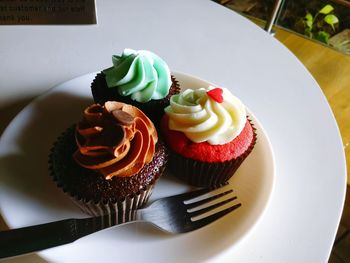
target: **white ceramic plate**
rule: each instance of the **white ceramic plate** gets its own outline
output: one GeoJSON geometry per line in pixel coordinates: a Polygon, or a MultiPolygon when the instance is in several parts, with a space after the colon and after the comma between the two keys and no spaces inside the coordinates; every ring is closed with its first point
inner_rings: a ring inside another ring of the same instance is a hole
{"type": "MultiPolygon", "coordinates": [[[[166,234],[146,224],[134,224],[106,230],[83,238],[71,244],[43,251],[38,254],[49,261],[60,262],[120,262],[124,261],[131,262],[145,260],[152,262],[195,262],[214,258],[228,248],[234,246],[251,231],[261,217],[268,204],[273,189],[275,172],[273,152],[267,135],[259,122],[250,111],[249,115],[257,129],[258,139],[255,148],[230,181],[230,185],[234,190],[242,207],[232,213],[208,226],[196,231],[179,235],[172,235],[166,234]]],[[[14,228],[72,217],[84,217],[85,215],[80,212],[51,180],[48,175],[47,157],[52,143],[61,132],[80,118],[82,109],[92,102],[90,90],[90,84],[96,73],[92,73],[61,84],[32,102],[18,114],[5,131],[0,141],[0,211],[10,228],[14,228]]],[[[191,188],[168,176],[163,176],[157,185],[150,201],[162,197],[187,191],[191,188]]],[[[206,81],[181,73],[174,73],[182,88],[196,88],[208,85],[206,81]]]]}

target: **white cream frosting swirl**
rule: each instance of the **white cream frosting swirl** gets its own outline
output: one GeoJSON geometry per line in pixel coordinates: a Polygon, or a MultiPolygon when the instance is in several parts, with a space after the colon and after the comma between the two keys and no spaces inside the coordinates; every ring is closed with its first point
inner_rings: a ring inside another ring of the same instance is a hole
{"type": "Polygon", "coordinates": [[[240,134],[244,127],[246,122],[246,109],[242,102],[236,97],[231,94],[229,90],[222,88],[223,103],[218,102],[208,95],[208,91],[216,87],[210,86],[207,88],[193,89],[186,89],[183,93],[171,96],[170,105],[164,110],[169,117],[169,129],[182,132],[186,135],[187,138],[196,143],[207,142],[212,145],[226,144],[231,141],[240,134]]]}

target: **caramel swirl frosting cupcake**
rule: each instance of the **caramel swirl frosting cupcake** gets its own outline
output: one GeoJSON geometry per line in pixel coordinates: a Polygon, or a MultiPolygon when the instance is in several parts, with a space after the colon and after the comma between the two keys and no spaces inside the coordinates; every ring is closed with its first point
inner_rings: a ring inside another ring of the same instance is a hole
{"type": "Polygon", "coordinates": [[[118,221],[123,220],[129,215],[129,211],[142,207],[147,201],[157,180],[163,173],[168,157],[166,146],[159,140],[155,127],[148,117],[140,110],[134,106],[119,102],[108,101],[104,105],[94,104],[86,108],[83,113],[83,117],[75,126],[68,129],[59,137],[53,147],[49,158],[51,174],[58,186],[66,192],[83,211],[91,215],[99,215],[107,213],[115,214],[118,221]]]}
{"type": "Polygon", "coordinates": [[[135,107],[117,102],[106,102],[104,107],[95,104],[85,109],[83,120],[78,123],[76,130],[76,141],[79,149],[74,153],[74,158],[82,167],[99,171],[107,180],[115,176],[131,176],[137,174],[145,164],[151,163],[155,150],[155,145],[158,139],[157,133],[152,122],[139,110],[135,107]]]}

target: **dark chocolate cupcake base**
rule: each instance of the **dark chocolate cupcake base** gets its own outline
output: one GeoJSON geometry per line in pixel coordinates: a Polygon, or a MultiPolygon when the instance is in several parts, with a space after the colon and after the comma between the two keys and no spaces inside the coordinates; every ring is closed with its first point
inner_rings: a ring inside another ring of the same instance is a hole
{"type": "Polygon", "coordinates": [[[93,97],[95,103],[98,103],[102,105],[107,101],[117,101],[122,102],[133,105],[140,109],[141,109],[157,126],[159,122],[161,117],[164,113],[164,108],[170,104],[170,98],[171,96],[180,92],[180,88],[178,82],[173,75],[171,76],[172,84],[170,88],[169,93],[165,98],[158,100],[152,100],[146,103],[142,103],[132,100],[130,96],[121,96],[118,92],[116,88],[109,88],[106,83],[105,74],[102,72],[97,74],[91,85],[91,89],[93,97]]]}
{"type": "Polygon", "coordinates": [[[151,194],[154,184],[162,174],[165,168],[167,162],[168,156],[167,150],[163,142],[159,141],[156,145],[156,150],[152,161],[144,166],[138,174],[128,177],[114,177],[107,181],[103,176],[95,171],[84,168],[78,165],[72,157],[77,148],[74,135],[75,128],[71,127],[64,132],[57,140],[54,145],[49,156],[50,172],[53,179],[60,188],[71,197],[78,206],[85,212],[91,215],[100,215],[113,212],[116,213],[116,217],[120,218],[127,217],[130,211],[144,206],[151,194]]]}
{"type": "Polygon", "coordinates": [[[147,202],[154,188],[154,184],[149,184],[145,189],[140,190],[138,194],[127,196],[123,201],[111,202],[98,202],[96,203],[92,201],[87,202],[74,196],[70,196],[71,199],[83,212],[92,216],[109,215],[111,220],[116,223],[120,223],[127,222],[133,219],[135,214],[134,211],[138,209],[143,207],[147,202]]]}

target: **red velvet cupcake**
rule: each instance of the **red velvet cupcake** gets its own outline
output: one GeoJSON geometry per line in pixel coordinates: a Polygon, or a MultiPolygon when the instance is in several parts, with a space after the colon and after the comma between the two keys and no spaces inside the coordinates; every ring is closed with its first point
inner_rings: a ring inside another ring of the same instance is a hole
{"type": "Polygon", "coordinates": [[[195,186],[217,186],[229,180],[244,160],[251,152],[256,142],[256,134],[251,122],[247,119],[244,105],[226,89],[210,87],[196,90],[189,89],[180,94],[172,96],[170,102],[170,106],[165,109],[166,114],[162,117],[161,128],[164,138],[172,152],[169,161],[169,167],[173,174],[178,177],[195,186]]]}

